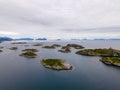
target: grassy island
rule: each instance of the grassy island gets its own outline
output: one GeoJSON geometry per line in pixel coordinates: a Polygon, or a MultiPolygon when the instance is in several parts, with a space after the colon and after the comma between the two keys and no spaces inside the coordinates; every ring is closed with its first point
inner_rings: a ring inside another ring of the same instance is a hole
{"type": "Polygon", "coordinates": [[[110,57],[114,56],[118,57],[116,56],[120,56],[120,50],[113,49],[111,48],[107,48],[109,49],[103,48],[105,49],[90,49],[80,50],[75,53],[78,54],[89,56],[100,56],[109,57],[110,55],[110,57]]]}
{"type": "Polygon", "coordinates": [[[120,57],[103,57],[99,60],[102,62],[108,65],[110,65],[119,66],[120,68],[120,57]]]}
{"type": "Polygon", "coordinates": [[[27,51],[19,55],[22,56],[30,58],[34,58],[38,55],[36,54],[35,53],[30,51],[27,51]]]}
{"type": "Polygon", "coordinates": [[[69,47],[67,47],[65,48],[57,51],[65,53],[70,53],[71,51],[69,47]]]}
{"type": "Polygon", "coordinates": [[[17,47],[12,47],[8,49],[12,50],[17,50],[19,48],[17,47]]]}
{"type": "Polygon", "coordinates": [[[67,44],[66,46],[75,48],[76,49],[82,49],[85,48],[81,45],[75,44],[67,44]]]}
{"type": "Polygon", "coordinates": [[[1,49],[0,52],[3,52],[1,49]]]}
{"type": "Polygon", "coordinates": [[[55,46],[51,45],[53,46],[43,46],[42,48],[54,49],[55,49],[55,46]]]}
{"type": "Polygon", "coordinates": [[[27,52],[25,51],[32,52],[38,52],[38,50],[36,49],[25,49],[21,51],[27,52]]]}
{"type": "Polygon", "coordinates": [[[72,66],[63,60],[59,59],[45,59],[41,60],[41,63],[44,67],[56,70],[68,70],[72,69],[72,66]]]}
{"type": "Polygon", "coordinates": [[[41,43],[37,43],[32,46],[42,46],[42,44],[41,43]]]}
{"type": "Polygon", "coordinates": [[[56,47],[60,47],[62,46],[58,44],[54,44],[52,46],[56,47]]]}
{"type": "Polygon", "coordinates": [[[27,44],[27,42],[14,42],[11,44],[27,44]]]}

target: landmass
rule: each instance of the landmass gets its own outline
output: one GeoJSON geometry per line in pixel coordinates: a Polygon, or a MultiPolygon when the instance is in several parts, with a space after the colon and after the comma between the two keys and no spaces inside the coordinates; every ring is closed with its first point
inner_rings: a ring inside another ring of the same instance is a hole
{"type": "Polygon", "coordinates": [[[17,50],[19,48],[17,47],[12,47],[8,49],[12,50],[17,50]]]}
{"type": "Polygon", "coordinates": [[[102,62],[108,65],[111,65],[120,67],[120,57],[103,57],[99,60],[102,62]]]}
{"type": "Polygon", "coordinates": [[[19,55],[22,56],[30,58],[34,58],[37,57],[37,54],[33,52],[29,51],[27,51],[19,55]]]}
{"type": "Polygon", "coordinates": [[[98,56],[109,57],[116,56],[120,56],[120,50],[113,49],[111,48],[107,48],[109,49],[103,48],[105,49],[86,49],[77,51],[76,54],[79,54],[89,56],[98,56]]]}
{"type": "Polygon", "coordinates": [[[36,49],[25,49],[21,51],[27,52],[25,51],[30,52],[38,52],[38,50],[36,49]]]}
{"type": "Polygon", "coordinates": [[[64,60],[58,59],[44,59],[40,61],[43,66],[50,69],[57,70],[71,70],[72,68],[72,66],[64,60]]]}

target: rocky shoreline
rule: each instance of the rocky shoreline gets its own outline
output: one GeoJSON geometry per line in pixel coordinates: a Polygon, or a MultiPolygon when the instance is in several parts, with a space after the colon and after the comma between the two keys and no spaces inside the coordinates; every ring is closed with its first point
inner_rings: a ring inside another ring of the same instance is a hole
{"type": "Polygon", "coordinates": [[[72,69],[72,65],[71,65],[63,60],[57,59],[45,59],[47,60],[42,60],[40,61],[42,65],[46,68],[47,68],[55,70],[71,70],[72,69]],[[53,64],[50,63],[51,61],[52,63],[53,64]],[[48,62],[49,62],[49,63],[48,64],[48,62]]]}

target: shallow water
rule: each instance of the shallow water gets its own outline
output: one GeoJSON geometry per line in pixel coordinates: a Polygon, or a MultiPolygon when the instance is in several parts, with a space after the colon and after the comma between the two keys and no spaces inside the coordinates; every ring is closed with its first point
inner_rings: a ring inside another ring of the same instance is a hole
{"type": "MultiPolygon", "coordinates": [[[[45,49],[40,47],[42,46],[31,46],[37,42],[41,41],[34,41],[32,42],[28,42],[29,47],[25,47],[25,46],[21,44],[20,45],[14,44],[16,45],[11,44],[11,42],[4,42],[0,44],[0,46],[4,46],[3,52],[1,53],[0,54],[0,90],[120,90],[120,68],[115,67],[111,66],[108,66],[99,61],[100,57],[92,57],[79,55],[75,54],[76,50],[74,49],[73,48],[71,53],[63,53],[56,51],[60,48],[54,49],[45,49]],[[56,71],[45,68],[40,64],[40,60],[45,59],[47,58],[58,58],[66,60],[66,61],[74,66],[73,70],[63,71],[56,71]],[[26,48],[35,48],[39,50],[40,51],[36,53],[39,55],[37,58],[31,59],[25,58],[18,55],[22,52],[20,51],[26,48]],[[18,50],[15,51],[7,49],[13,46],[18,46],[18,50]]],[[[120,41],[114,40],[112,41],[108,40],[106,41],[102,40],[98,40],[92,41],[94,40],[89,41],[85,40],[87,41],[47,41],[41,42],[44,45],[51,45],[54,43],[65,45],[69,43],[75,43],[80,44],[86,47],[87,48],[107,48],[111,47],[116,49],[120,49],[120,41]]]]}

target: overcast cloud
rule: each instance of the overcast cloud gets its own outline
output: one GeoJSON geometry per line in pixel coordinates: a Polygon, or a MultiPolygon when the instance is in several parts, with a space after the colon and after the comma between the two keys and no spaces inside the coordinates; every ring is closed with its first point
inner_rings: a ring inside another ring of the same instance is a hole
{"type": "Polygon", "coordinates": [[[106,38],[115,38],[120,37],[120,0],[0,0],[0,35],[3,36],[9,36],[18,38],[19,37],[30,37],[35,38],[39,37],[56,38],[106,38]]]}

